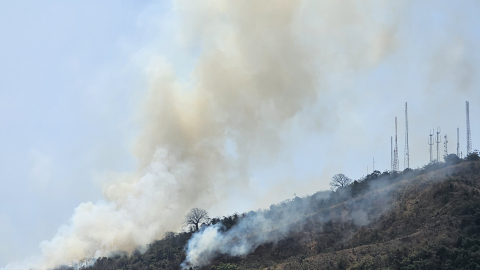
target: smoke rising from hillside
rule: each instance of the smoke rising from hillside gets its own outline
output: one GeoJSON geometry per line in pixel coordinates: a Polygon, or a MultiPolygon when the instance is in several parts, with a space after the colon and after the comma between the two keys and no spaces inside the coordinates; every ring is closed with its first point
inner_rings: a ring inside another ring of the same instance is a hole
{"type": "MultiPolygon", "coordinates": [[[[41,243],[42,256],[38,267],[47,268],[91,257],[106,256],[117,250],[131,251],[162,237],[166,231],[179,230],[185,213],[193,207],[209,208],[224,200],[232,189],[242,190],[248,187],[250,162],[252,158],[260,156],[273,160],[281,145],[280,133],[297,115],[310,106],[327,103],[322,97],[323,72],[366,68],[377,64],[395,48],[395,28],[386,23],[370,17],[370,11],[377,2],[359,5],[354,1],[208,1],[178,1],[173,2],[179,22],[179,42],[187,48],[201,48],[189,83],[181,82],[171,64],[161,56],[154,56],[147,70],[149,90],[140,110],[143,130],[134,149],[141,167],[135,173],[112,175],[103,188],[105,199],[96,203],[86,202],[77,207],[68,224],[60,228],[52,240],[41,243]],[[234,151],[227,149],[225,145],[233,145],[234,151]]],[[[254,226],[271,226],[255,219],[254,226]]],[[[205,233],[218,229],[212,226],[205,233]]],[[[314,119],[321,125],[322,119],[314,119]]]]}
{"type": "MultiPolygon", "coordinates": [[[[186,260],[180,265],[184,269],[194,266],[201,267],[209,264],[214,259],[220,255],[240,256],[247,255],[263,244],[270,243],[276,243],[288,237],[294,237],[295,233],[303,234],[302,241],[315,241],[309,234],[323,230],[323,226],[328,222],[337,222],[344,225],[351,224],[362,226],[369,224],[391,208],[392,192],[396,191],[402,184],[393,184],[387,177],[382,178],[370,179],[362,192],[367,195],[352,197],[353,185],[341,189],[335,193],[326,191],[317,193],[309,197],[303,198],[297,197],[291,201],[283,202],[278,205],[272,205],[269,210],[248,213],[237,222],[231,229],[227,230],[220,223],[204,228],[193,235],[186,246],[186,260]]],[[[353,234],[353,230],[343,229],[342,233],[345,241],[353,234]]]]}
{"type": "MultiPolygon", "coordinates": [[[[283,239],[293,231],[301,231],[308,220],[306,216],[314,211],[315,207],[310,201],[297,198],[294,201],[281,204],[281,206],[267,211],[250,212],[229,230],[225,231],[221,223],[206,227],[193,235],[186,247],[187,256],[185,262],[180,266],[184,269],[194,266],[202,267],[208,264],[217,256],[221,254],[227,254],[233,256],[239,256],[246,255],[254,250],[260,245],[266,243],[275,243],[283,239]]],[[[329,193],[321,194],[322,199],[328,199],[329,193]]],[[[323,221],[327,221],[330,218],[324,217],[323,221]]]]}

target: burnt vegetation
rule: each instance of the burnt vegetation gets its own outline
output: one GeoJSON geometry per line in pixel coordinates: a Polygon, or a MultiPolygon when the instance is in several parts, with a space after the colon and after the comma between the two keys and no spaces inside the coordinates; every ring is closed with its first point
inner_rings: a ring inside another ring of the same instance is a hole
{"type": "MultiPolygon", "coordinates": [[[[441,163],[433,163],[417,169],[407,169],[402,172],[374,172],[343,187],[339,187],[334,191],[322,191],[303,198],[298,197],[275,204],[265,210],[209,219],[204,226],[222,224],[222,230],[228,231],[246,217],[260,213],[266,217],[276,217],[297,211],[301,213],[302,219],[292,218],[288,235],[274,242],[264,243],[247,255],[238,257],[220,254],[209,264],[199,269],[231,270],[236,269],[438,269],[480,269],[480,163],[478,150],[463,159],[450,155],[441,163]]],[[[90,270],[105,269],[179,269],[186,256],[185,247],[194,232],[190,230],[180,233],[168,232],[164,238],[151,244],[144,253],[137,251],[132,254],[116,254],[106,258],[99,258],[92,267],[85,268],[90,270]]],[[[279,228],[271,228],[270,234],[279,228]]]]}

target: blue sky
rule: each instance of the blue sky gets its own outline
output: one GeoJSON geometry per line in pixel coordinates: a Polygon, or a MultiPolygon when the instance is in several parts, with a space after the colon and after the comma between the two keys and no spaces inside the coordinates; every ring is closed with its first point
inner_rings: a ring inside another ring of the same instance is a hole
{"type": "Polygon", "coordinates": [[[0,6],[0,29],[1,35],[0,66],[0,177],[1,181],[0,226],[0,266],[38,251],[38,242],[51,238],[61,224],[65,222],[79,203],[86,200],[96,200],[101,197],[101,192],[93,180],[95,173],[105,170],[128,170],[135,167],[135,161],[129,153],[129,141],[135,129],[130,120],[135,102],[135,96],[142,83],[137,70],[132,69],[132,54],[140,49],[142,40],[148,37],[148,33],[139,30],[139,16],[150,3],[125,2],[118,6],[115,1],[98,2],[94,1],[71,2],[59,1],[40,2],[30,1],[1,1],[0,6]]]}
{"type": "MultiPolygon", "coordinates": [[[[185,11],[188,4],[150,1],[1,1],[0,9],[0,267],[39,253],[38,243],[53,237],[61,225],[67,223],[75,208],[82,202],[103,200],[101,178],[108,172],[134,172],[139,163],[132,149],[139,132],[143,129],[140,113],[149,85],[148,73],[157,58],[162,58],[171,65],[180,83],[193,84],[190,74],[209,43],[196,35],[212,30],[187,18],[187,14],[197,14],[195,9],[185,11]]],[[[408,100],[409,107],[411,167],[421,166],[428,162],[428,130],[438,126],[449,136],[449,152],[455,152],[457,126],[461,128],[460,143],[465,154],[465,99],[470,101],[474,148],[479,149],[480,128],[477,124],[480,113],[480,57],[478,46],[480,39],[479,2],[423,1],[419,3],[411,1],[387,7],[379,5],[372,10],[364,11],[369,20],[367,27],[391,26],[393,43],[384,57],[372,64],[357,54],[362,48],[355,45],[357,38],[368,37],[371,28],[353,28],[338,35],[327,31],[323,36],[313,37],[299,31],[299,42],[305,45],[305,51],[318,56],[315,69],[319,94],[313,106],[307,107],[280,129],[282,145],[273,157],[253,157],[249,165],[248,196],[233,186],[234,198],[220,206],[212,206],[213,213],[220,215],[264,207],[297,194],[302,196],[328,187],[328,181],[333,174],[342,172],[356,179],[364,175],[374,156],[377,170],[389,170],[390,138],[394,131],[394,116],[399,118],[400,169],[403,169],[403,105],[408,100]],[[326,64],[318,50],[332,51],[326,64]]],[[[321,21],[301,19],[304,29],[320,27],[321,21]]],[[[315,18],[307,11],[303,11],[304,18],[315,18]]]]}

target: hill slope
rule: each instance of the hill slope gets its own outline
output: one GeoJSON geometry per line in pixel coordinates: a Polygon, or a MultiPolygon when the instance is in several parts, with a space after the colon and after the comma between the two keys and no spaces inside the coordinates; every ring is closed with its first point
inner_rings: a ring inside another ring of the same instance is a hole
{"type": "MultiPolygon", "coordinates": [[[[480,163],[467,161],[450,167],[444,164],[430,165],[422,169],[395,174],[377,172],[345,188],[332,192],[320,192],[304,198],[297,198],[274,205],[268,210],[227,217],[212,220],[212,227],[222,224],[220,234],[227,235],[250,220],[257,220],[260,215],[263,221],[270,221],[269,225],[259,228],[258,223],[232,238],[248,241],[257,240],[244,255],[235,256],[221,248],[215,251],[204,249],[200,255],[213,258],[200,268],[207,269],[256,269],[260,268],[283,269],[480,269],[480,182],[480,163]]],[[[164,239],[152,243],[145,253],[136,252],[130,256],[118,254],[111,257],[98,259],[95,264],[87,269],[179,269],[186,256],[185,246],[192,237],[191,233],[168,233],[164,239]]],[[[236,245],[228,241],[222,245],[236,245]]]]}

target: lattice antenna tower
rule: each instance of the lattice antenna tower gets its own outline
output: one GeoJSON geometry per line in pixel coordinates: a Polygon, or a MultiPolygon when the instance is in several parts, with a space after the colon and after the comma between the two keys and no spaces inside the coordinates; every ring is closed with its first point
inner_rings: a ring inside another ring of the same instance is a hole
{"type": "Polygon", "coordinates": [[[391,171],[395,170],[394,169],[394,164],[393,159],[394,161],[393,154],[393,138],[391,135],[391,171]]]}
{"type": "Polygon", "coordinates": [[[408,121],[407,106],[407,102],[405,102],[405,142],[404,161],[404,169],[405,169],[409,168],[409,154],[408,129],[408,121]]]}
{"type": "Polygon", "coordinates": [[[470,102],[466,101],[466,116],[467,134],[467,155],[471,153],[472,149],[471,134],[470,126],[469,111],[469,103],[470,102]]]}
{"type": "Polygon", "coordinates": [[[436,136],[436,142],[435,140],[437,147],[437,157],[436,162],[440,162],[440,157],[439,146],[440,141],[441,143],[441,138],[440,134],[441,132],[440,127],[437,127],[436,136]]]}
{"type": "Polygon", "coordinates": [[[457,127],[457,157],[460,157],[460,151],[459,136],[459,127],[457,127]]]}
{"type": "Polygon", "coordinates": [[[395,140],[394,157],[394,170],[397,171],[399,170],[398,150],[397,130],[397,117],[395,117],[395,140]]]}
{"type": "Polygon", "coordinates": [[[434,143],[433,136],[434,134],[432,130],[430,130],[428,143],[429,145],[430,161],[431,164],[433,160],[433,158],[432,147],[434,143]]]}
{"type": "Polygon", "coordinates": [[[447,148],[448,140],[447,135],[445,135],[444,138],[444,158],[445,160],[448,155],[448,146],[447,148]]]}

